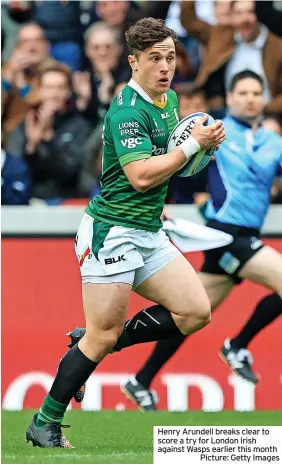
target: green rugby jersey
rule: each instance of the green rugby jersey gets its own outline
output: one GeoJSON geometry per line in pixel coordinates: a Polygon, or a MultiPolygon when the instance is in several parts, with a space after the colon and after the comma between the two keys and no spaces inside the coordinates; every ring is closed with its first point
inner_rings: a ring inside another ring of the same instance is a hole
{"type": "Polygon", "coordinates": [[[137,192],[130,183],[122,169],[127,163],[164,154],[166,150],[166,146],[169,135],[179,121],[178,112],[178,100],[176,94],[173,90],[169,90],[166,95],[166,104],[160,104],[163,108],[158,107],[139,85],[132,78],[129,83],[114,99],[104,121],[102,171],[101,186],[102,184],[101,194],[94,197],[85,211],[91,216],[106,223],[151,231],[157,231],[162,225],[160,218],[163,208],[169,180],[143,193],[137,192]]]}

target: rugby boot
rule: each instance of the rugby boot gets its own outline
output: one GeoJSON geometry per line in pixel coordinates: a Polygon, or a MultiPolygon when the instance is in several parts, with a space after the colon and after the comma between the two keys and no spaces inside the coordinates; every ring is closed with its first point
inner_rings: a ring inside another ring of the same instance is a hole
{"type": "Polygon", "coordinates": [[[256,385],[259,380],[253,371],[251,367],[253,363],[253,358],[251,354],[247,349],[243,348],[232,348],[230,343],[230,339],[226,339],[222,348],[219,355],[229,366],[231,370],[242,378],[256,385]]]}
{"type": "Polygon", "coordinates": [[[64,425],[56,423],[47,423],[42,427],[38,427],[36,424],[37,413],[32,419],[30,424],[26,432],[26,442],[31,441],[34,446],[45,448],[74,448],[64,435],[61,429],[71,427],[68,425],[64,425]]]}
{"type": "Polygon", "coordinates": [[[147,389],[132,376],[128,381],[128,382],[121,386],[121,390],[129,399],[135,403],[142,412],[152,411],[156,411],[156,404],[158,400],[156,393],[151,391],[147,389]]]}

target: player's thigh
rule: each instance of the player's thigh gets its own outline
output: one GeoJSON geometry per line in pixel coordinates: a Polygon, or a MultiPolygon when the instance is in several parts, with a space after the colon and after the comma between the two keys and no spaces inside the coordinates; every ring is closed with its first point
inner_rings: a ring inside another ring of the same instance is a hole
{"type": "Polygon", "coordinates": [[[216,275],[203,272],[199,272],[199,277],[204,287],[210,302],[212,311],[216,309],[227,297],[233,288],[234,284],[231,278],[225,275],[216,275]]]}
{"type": "Polygon", "coordinates": [[[272,248],[268,246],[264,246],[248,261],[240,271],[239,276],[244,279],[247,279],[265,286],[282,296],[282,256],[279,252],[272,248]]]}
{"type": "Polygon", "coordinates": [[[204,311],[209,312],[210,308],[209,302],[203,286],[197,274],[191,265],[183,255],[179,255],[160,270],[140,284],[134,291],[140,295],[163,306],[176,315],[185,316],[198,311],[204,311]]]}
{"type": "Polygon", "coordinates": [[[118,333],[122,330],[128,310],[129,299],[132,286],[126,283],[87,283],[82,285],[82,289],[83,305],[86,323],[86,331],[89,332],[94,333],[116,329],[118,333]]]}
{"type": "Polygon", "coordinates": [[[135,275],[135,269],[143,265],[143,260],[134,243],[131,229],[115,226],[96,220],[86,214],[82,218],[77,234],[75,250],[79,264],[82,281],[82,293],[86,324],[86,331],[87,335],[103,331],[108,331],[112,328],[122,329],[126,316],[130,291],[131,291],[135,275]]]}

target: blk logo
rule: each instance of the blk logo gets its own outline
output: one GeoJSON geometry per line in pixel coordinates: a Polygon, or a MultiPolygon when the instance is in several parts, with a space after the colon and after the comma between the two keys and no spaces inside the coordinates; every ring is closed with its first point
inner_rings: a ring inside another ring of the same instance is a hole
{"type": "Polygon", "coordinates": [[[122,255],[115,258],[116,257],[112,258],[108,258],[103,261],[105,261],[105,265],[108,265],[117,263],[122,261],[126,261],[126,258],[125,260],[124,255],[122,255]]]}

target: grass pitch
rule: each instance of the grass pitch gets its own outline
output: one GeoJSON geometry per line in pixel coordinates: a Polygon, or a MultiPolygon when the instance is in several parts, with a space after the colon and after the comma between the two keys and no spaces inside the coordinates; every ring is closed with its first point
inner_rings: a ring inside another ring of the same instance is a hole
{"type": "Polygon", "coordinates": [[[177,426],[184,425],[188,426],[207,425],[258,425],[282,425],[282,411],[278,412],[271,411],[242,413],[230,411],[207,413],[200,411],[190,411],[182,413],[170,413],[163,411],[152,413],[103,411],[95,412],[69,411],[65,417],[65,423],[71,424],[71,429],[65,429],[67,437],[76,448],[72,450],[64,449],[43,449],[25,444],[25,431],[31,419],[33,412],[26,410],[19,412],[12,412],[2,411],[2,463],[9,464],[63,464],[79,463],[96,464],[153,464],[153,425],[177,426]]]}

